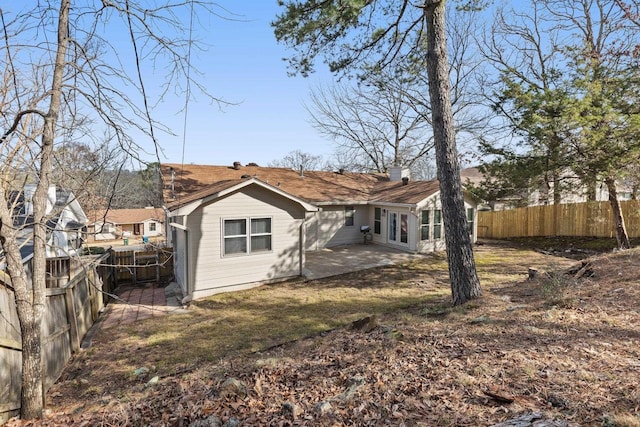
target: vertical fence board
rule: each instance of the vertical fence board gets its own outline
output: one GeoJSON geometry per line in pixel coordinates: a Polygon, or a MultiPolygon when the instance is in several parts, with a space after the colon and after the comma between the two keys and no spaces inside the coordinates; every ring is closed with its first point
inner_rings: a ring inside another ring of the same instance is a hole
{"type": "Polygon", "coordinates": [[[53,288],[47,290],[47,305],[43,319],[43,343],[42,347],[44,380],[44,387],[46,391],[57,379],[62,372],[66,362],[71,357],[71,345],[69,333],[70,327],[64,295],[66,290],[53,288]]]}
{"type": "Polygon", "coordinates": [[[77,308],[78,329],[80,336],[84,336],[92,325],[94,320],[92,314],[91,303],[87,277],[85,275],[76,285],[73,290],[73,298],[77,308]]]}
{"type": "Polygon", "coordinates": [[[21,345],[20,340],[20,333],[13,291],[0,285],[0,397],[0,423],[15,415],[20,406],[21,345]]]}
{"type": "MultiPolygon", "coordinates": [[[[615,230],[611,208],[609,202],[586,202],[586,203],[537,206],[501,211],[478,213],[478,234],[480,238],[489,238],[542,237],[567,236],[584,237],[615,237],[615,230]]],[[[629,237],[634,238],[640,237],[640,201],[621,201],[621,206],[629,237]]]]}
{"type": "Polygon", "coordinates": [[[136,251],[132,250],[124,251],[114,251],[111,260],[111,264],[115,266],[115,281],[118,283],[134,283],[152,281],[158,281],[172,277],[173,273],[172,252],[172,248],[165,248],[161,249],[136,251]]]}
{"type": "MultiPolygon", "coordinates": [[[[77,259],[54,258],[47,261],[47,302],[42,324],[43,341],[42,346],[44,385],[45,391],[58,379],[71,355],[78,347],[77,343],[93,324],[103,303],[101,292],[90,292],[88,275],[94,278],[94,282],[102,283],[102,277],[108,278],[109,269],[101,268],[98,274],[99,265],[108,259],[109,253],[101,257],[83,258],[84,265],[77,259]]],[[[10,286],[10,280],[4,272],[0,273],[0,424],[18,414],[20,406],[21,384],[21,339],[14,294],[10,286]]],[[[30,271],[30,265],[25,265],[26,269],[30,271]]]]}

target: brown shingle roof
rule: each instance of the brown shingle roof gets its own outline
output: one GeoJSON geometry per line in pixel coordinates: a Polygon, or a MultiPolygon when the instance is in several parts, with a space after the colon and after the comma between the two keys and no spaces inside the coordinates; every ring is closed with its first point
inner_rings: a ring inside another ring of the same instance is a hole
{"type": "Polygon", "coordinates": [[[183,199],[196,200],[234,185],[242,178],[253,177],[278,188],[292,195],[312,203],[320,204],[327,203],[365,203],[371,201],[414,204],[435,193],[438,189],[438,181],[414,181],[403,187],[401,182],[391,182],[386,174],[372,173],[345,173],[322,171],[304,171],[303,175],[289,168],[276,168],[253,166],[242,166],[237,169],[228,166],[161,164],[165,202],[169,206],[185,203],[183,199]],[[174,178],[173,195],[171,188],[171,173],[172,169],[174,178]]]}
{"type": "Polygon", "coordinates": [[[403,204],[416,204],[439,191],[439,182],[435,180],[430,181],[415,181],[407,183],[407,185],[402,185],[398,182],[393,182],[379,183],[372,194],[370,200],[372,202],[400,203],[403,204]]]}

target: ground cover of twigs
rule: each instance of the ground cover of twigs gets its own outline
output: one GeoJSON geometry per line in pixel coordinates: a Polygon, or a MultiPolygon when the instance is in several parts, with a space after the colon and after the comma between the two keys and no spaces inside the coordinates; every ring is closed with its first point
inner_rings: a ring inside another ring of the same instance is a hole
{"type": "MultiPolygon", "coordinates": [[[[74,357],[60,380],[47,394],[47,417],[35,425],[74,425],[267,426],[276,425],[343,426],[488,426],[522,417],[547,423],[536,425],[640,426],[640,249],[604,254],[577,261],[537,251],[503,245],[484,245],[475,247],[484,293],[481,299],[454,309],[450,305],[443,260],[438,256],[416,263],[371,270],[367,273],[307,282],[305,286],[319,291],[345,286],[361,290],[374,304],[356,309],[357,303],[350,306],[353,316],[337,310],[334,322],[308,336],[292,340],[283,323],[294,329],[304,318],[267,319],[256,323],[263,340],[252,337],[249,344],[235,344],[232,324],[214,321],[216,306],[229,317],[232,310],[213,298],[192,309],[208,318],[210,328],[227,328],[228,339],[209,343],[212,358],[203,358],[202,340],[194,335],[205,333],[190,316],[175,316],[172,324],[162,325],[183,330],[165,331],[166,340],[159,344],[153,328],[141,323],[136,330],[99,332],[91,349],[74,357]],[[422,294],[413,305],[406,301],[386,311],[371,289],[396,286],[422,294]],[[193,349],[187,340],[179,341],[183,354],[178,356],[170,338],[188,332],[192,323],[193,349]],[[283,338],[280,343],[268,336],[269,321],[283,338]],[[189,351],[200,356],[190,361],[189,351]]],[[[299,282],[245,295],[265,303],[268,292],[278,291],[294,299],[299,282]]],[[[340,304],[323,295],[323,304],[340,304]]],[[[251,327],[236,325],[245,334],[251,327]]]]}

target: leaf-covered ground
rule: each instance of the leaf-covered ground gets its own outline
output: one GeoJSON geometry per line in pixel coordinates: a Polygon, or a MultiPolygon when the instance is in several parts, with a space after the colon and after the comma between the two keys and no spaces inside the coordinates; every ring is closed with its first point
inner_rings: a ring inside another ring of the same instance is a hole
{"type": "MultiPolygon", "coordinates": [[[[475,248],[484,289],[484,298],[461,307],[450,308],[442,259],[434,258],[416,265],[395,266],[306,283],[304,288],[319,291],[346,286],[367,295],[360,303],[378,299],[372,289],[401,286],[425,296],[412,305],[407,301],[385,312],[379,301],[366,310],[353,310],[356,315],[377,315],[362,329],[353,329],[347,314],[324,332],[283,344],[268,336],[270,327],[284,337],[285,326],[295,330],[296,319],[273,319],[256,326],[264,339],[252,338],[249,346],[231,345],[226,353],[220,349],[236,339],[229,335],[227,341],[210,343],[212,358],[203,357],[198,325],[192,320],[193,341],[198,343],[197,358],[190,360],[189,341],[181,341],[179,348],[168,343],[173,331],[166,331],[166,344],[148,345],[157,332],[142,324],[132,337],[109,330],[98,333],[91,349],[74,357],[59,382],[47,394],[47,417],[36,425],[110,425],[257,426],[261,425],[358,426],[475,426],[492,425],[534,411],[549,419],[560,418],[571,425],[640,426],[640,249],[593,257],[579,278],[564,273],[575,261],[549,254],[505,246],[485,245],[475,248]],[[538,268],[537,279],[527,280],[527,267],[538,268]]],[[[285,284],[248,294],[245,298],[265,298],[265,292],[285,293],[294,299],[299,283],[285,284]]],[[[210,300],[192,309],[204,316],[216,316],[205,309],[220,303],[210,300]]],[[[189,324],[175,322],[164,327],[181,327],[181,335],[189,331],[189,324]]],[[[234,327],[209,320],[209,327],[234,327]]],[[[247,335],[247,325],[237,325],[247,335]]],[[[324,305],[340,303],[326,299],[324,305]]]]}

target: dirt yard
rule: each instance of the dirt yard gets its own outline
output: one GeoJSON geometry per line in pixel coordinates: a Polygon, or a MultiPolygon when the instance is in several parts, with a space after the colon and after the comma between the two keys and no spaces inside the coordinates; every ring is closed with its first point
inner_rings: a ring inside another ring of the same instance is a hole
{"type": "Polygon", "coordinates": [[[554,421],[544,425],[640,426],[640,248],[592,257],[565,274],[577,261],[560,256],[564,251],[538,251],[504,245],[481,245],[475,251],[484,292],[482,299],[461,307],[451,308],[445,261],[440,254],[423,261],[308,282],[291,282],[211,298],[191,305],[188,314],[143,321],[128,329],[99,331],[92,348],[74,357],[59,382],[48,392],[46,419],[33,424],[14,421],[8,425],[83,425],[256,426],[260,425],[357,426],[489,426],[525,414],[554,421]],[[538,270],[535,280],[526,279],[529,267],[538,270]]]}

